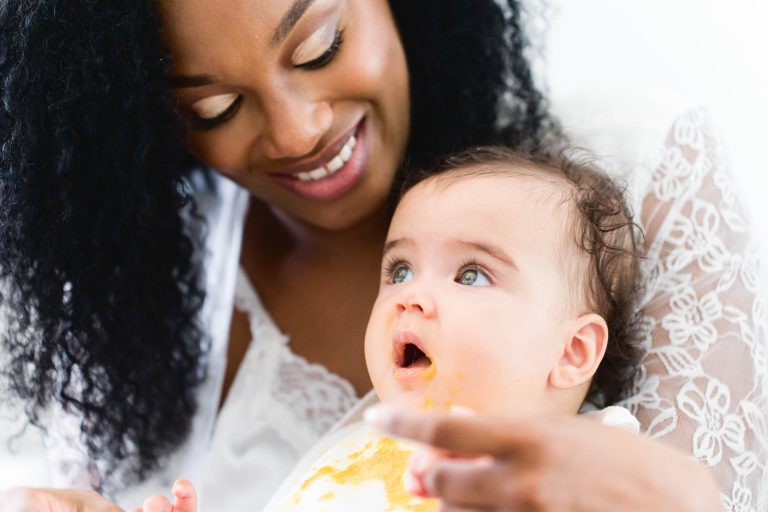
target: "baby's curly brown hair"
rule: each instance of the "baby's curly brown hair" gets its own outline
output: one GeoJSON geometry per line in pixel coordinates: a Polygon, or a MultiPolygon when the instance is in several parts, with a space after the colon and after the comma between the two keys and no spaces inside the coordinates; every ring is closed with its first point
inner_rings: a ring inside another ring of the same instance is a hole
{"type": "Polygon", "coordinates": [[[629,394],[642,353],[640,345],[643,336],[637,302],[641,293],[640,267],[643,230],[635,223],[623,189],[595,164],[596,159],[588,157],[586,152],[571,148],[551,153],[525,153],[498,146],[479,146],[438,159],[429,167],[415,173],[403,184],[400,197],[417,184],[432,179],[439,185],[449,185],[475,177],[525,176],[551,185],[563,194],[570,230],[566,231],[573,234],[572,244],[563,243],[562,260],[568,275],[575,279],[570,293],[585,308],[602,316],[608,326],[609,340],[604,357],[592,379],[585,401],[600,408],[618,402],[629,394]],[[583,259],[570,257],[572,248],[579,248],[588,258],[588,267],[584,268],[583,259]]]}

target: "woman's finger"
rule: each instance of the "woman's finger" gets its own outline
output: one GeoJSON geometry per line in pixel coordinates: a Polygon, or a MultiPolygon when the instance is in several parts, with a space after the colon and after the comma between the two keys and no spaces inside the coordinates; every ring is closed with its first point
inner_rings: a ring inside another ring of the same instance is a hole
{"type": "Polygon", "coordinates": [[[492,508],[500,503],[511,504],[515,496],[510,496],[512,478],[508,469],[502,464],[490,458],[478,459],[442,459],[435,462],[426,471],[423,478],[425,488],[429,496],[438,498],[447,503],[461,504],[462,506],[483,507],[492,508]]]}
{"type": "Polygon", "coordinates": [[[439,512],[490,512],[496,509],[487,508],[467,507],[457,504],[441,503],[439,507],[439,512]]]}
{"type": "Polygon", "coordinates": [[[195,489],[189,481],[184,479],[180,479],[175,482],[172,489],[172,492],[175,498],[175,503],[173,507],[173,512],[197,512],[198,501],[195,489]]]}
{"type": "Polygon", "coordinates": [[[407,438],[456,453],[471,454],[486,454],[503,458],[515,456],[538,446],[539,435],[536,429],[531,428],[530,423],[510,426],[510,419],[500,423],[497,419],[480,416],[460,416],[398,407],[386,404],[379,404],[367,410],[365,416],[367,422],[373,426],[394,436],[407,438]]]}

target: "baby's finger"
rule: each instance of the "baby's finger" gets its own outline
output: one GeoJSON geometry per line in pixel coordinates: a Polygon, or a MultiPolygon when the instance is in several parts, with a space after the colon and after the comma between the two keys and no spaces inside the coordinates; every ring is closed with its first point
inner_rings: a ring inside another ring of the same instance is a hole
{"type": "Polygon", "coordinates": [[[164,496],[157,494],[159,495],[154,495],[146,499],[143,505],[143,512],[172,512],[173,506],[168,498],[164,496]]]}
{"type": "Polygon", "coordinates": [[[173,512],[197,512],[198,500],[194,486],[188,481],[188,480],[180,479],[175,482],[172,489],[175,499],[175,503],[173,508],[173,512]]]}
{"type": "Polygon", "coordinates": [[[143,512],[141,507],[133,507],[135,508],[128,509],[127,512],[143,512]]]}

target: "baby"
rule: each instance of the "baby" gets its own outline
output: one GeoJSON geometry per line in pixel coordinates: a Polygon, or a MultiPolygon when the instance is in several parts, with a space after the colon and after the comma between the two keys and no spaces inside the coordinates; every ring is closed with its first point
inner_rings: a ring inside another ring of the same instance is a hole
{"type": "MultiPolygon", "coordinates": [[[[484,414],[522,416],[559,413],[576,414],[587,401],[599,409],[620,399],[632,381],[639,356],[635,310],[639,273],[636,232],[620,188],[589,164],[558,159],[533,158],[499,147],[480,147],[443,159],[436,167],[405,184],[404,193],[394,213],[384,249],[379,294],[372,311],[364,341],[367,366],[376,393],[383,402],[395,401],[426,409],[462,409],[484,414]]],[[[175,487],[176,512],[195,510],[194,490],[184,480],[175,487]]],[[[148,501],[144,511],[170,510],[170,501],[157,497],[148,501]]],[[[302,490],[319,478],[305,472],[297,478],[302,490]]],[[[319,473],[330,474],[325,465],[319,473]]]]}
{"type": "Polygon", "coordinates": [[[637,295],[639,266],[634,227],[619,187],[590,165],[558,160],[536,161],[504,148],[477,148],[444,160],[424,178],[409,184],[394,214],[384,250],[380,290],[369,321],[365,342],[366,359],[371,380],[381,401],[402,400],[418,407],[448,409],[456,405],[480,413],[514,416],[554,413],[577,413],[585,400],[599,407],[616,402],[631,383],[639,356],[633,307],[637,295]]]}

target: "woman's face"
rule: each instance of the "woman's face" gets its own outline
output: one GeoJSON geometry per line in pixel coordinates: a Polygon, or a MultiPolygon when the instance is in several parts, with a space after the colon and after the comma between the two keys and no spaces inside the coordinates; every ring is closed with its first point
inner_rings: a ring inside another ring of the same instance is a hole
{"type": "Polygon", "coordinates": [[[187,138],[193,155],[250,191],[254,196],[298,219],[325,229],[346,229],[382,207],[408,140],[409,120],[408,77],[404,53],[386,0],[157,0],[165,37],[173,56],[171,84],[173,96],[191,125],[187,138]]]}

